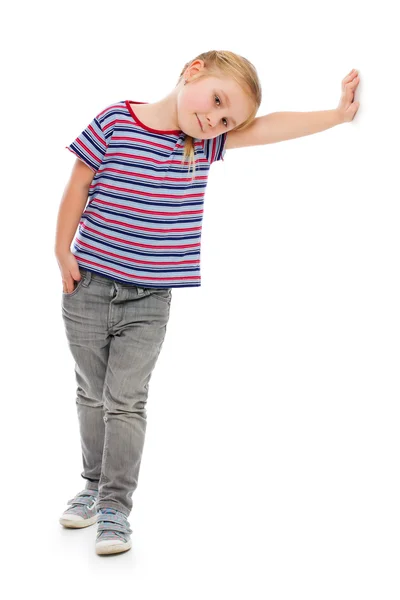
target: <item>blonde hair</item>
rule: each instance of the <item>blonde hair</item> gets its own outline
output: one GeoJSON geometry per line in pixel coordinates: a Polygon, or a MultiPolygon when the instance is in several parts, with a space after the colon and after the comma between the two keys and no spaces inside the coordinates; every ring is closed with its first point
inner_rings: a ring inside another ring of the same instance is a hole
{"type": "MultiPolygon", "coordinates": [[[[242,56],[230,51],[214,51],[204,52],[185,64],[178,79],[177,86],[182,81],[184,72],[195,60],[200,59],[204,61],[204,68],[196,78],[195,80],[212,76],[232,77],[254,101],[254,109],[245,122],[229,131],[237,131],[242,130],[249,126],[254,120],[262,100],[262,93],[261,86],[256,69],[251,62],[242,56]]],[[[184,152],[182,162],[189,157],[189,164],[188,171],[193,164],[193,178],[195,174],[194,141],[188,134],[185,139],[184,152]]]]}

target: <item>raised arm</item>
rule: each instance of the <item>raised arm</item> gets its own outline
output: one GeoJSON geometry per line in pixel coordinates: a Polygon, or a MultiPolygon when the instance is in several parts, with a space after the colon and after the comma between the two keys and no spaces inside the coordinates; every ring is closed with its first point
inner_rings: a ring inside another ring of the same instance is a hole
{"type": "Polygon", "coordinates": [[[258,117],[246,128],[240,131],[228,131],[225,149],[270,144],[313,134],[343,123],[351,121],[354,117],[359,107],[359,102],[354,102],[354,95],[360,79],[357,71],[353,69],[342,81],[342,93],[338,108],[329,110],[306,112],[277,112],[258,117]]]}

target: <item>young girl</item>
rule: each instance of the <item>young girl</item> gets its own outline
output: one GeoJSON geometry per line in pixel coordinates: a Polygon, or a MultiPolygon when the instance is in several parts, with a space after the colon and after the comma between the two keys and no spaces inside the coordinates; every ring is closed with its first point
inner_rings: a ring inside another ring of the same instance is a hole
{"type": "Polygon", "coordinates": [[[200,248],[204,193],[211,164],[224,158],[227,149],[266,144],[316,133],[353,119],[359,105],[353,98],[359,79],[354,69],[343,79],[341,101],[336,109],[309,113],[274,113],[256,118],[262,96],[256,69],[247,59],[230,51],[211,51],[201,54],[185,65],[174,89],[161,100],[152,104],[129,100],[118,101],[104,108],[67,148],[77,157],[60,206],[57,224],[55,251],[63,282],[62,311],[69,346],[74,359],[77,388],[76,402],[80,428],[85,488],[67,503],[71,505],[62,515],[59,522],[66,527],[85,527],[97,522],[96,553],[101,554],[119,553],[131,547],[128,517],[132,508],[132,495],[137,486],[146,428],[146,405],[150,379],[164,341],[170,311],[172,288],[201,286],[200,248]],[[79,225],[72,252],[69,248],[79,225]]]}

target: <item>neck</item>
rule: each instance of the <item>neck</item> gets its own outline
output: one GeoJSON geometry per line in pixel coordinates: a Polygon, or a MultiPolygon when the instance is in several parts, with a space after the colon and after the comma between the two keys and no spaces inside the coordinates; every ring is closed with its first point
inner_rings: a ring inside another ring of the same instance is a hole
{"type": "Polygon", "coordinates": [[[140,109],[143,114],[146,113],[147,119],[151,119],[152,123],[151,127],[162,130],[176,130],[180,129],[178,123],[176,105],[176,93],[175,91],[170,94],[159,101],[152,103],[141,105],[135,105],[141,107],[140,109]]]}

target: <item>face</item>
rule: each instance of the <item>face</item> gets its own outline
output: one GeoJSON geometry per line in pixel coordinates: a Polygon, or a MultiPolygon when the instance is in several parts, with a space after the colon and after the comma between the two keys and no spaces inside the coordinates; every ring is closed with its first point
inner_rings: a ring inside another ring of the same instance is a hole
{"type": "Polygon", "coordinates": [[[203,61],[195,61],[184,75],[188,82],[185,86],[183,80],[180,84],[181,88],[177,98],[177,111],[179,128],[187,134],[194,138],[207,139],[213,138],[242,124],[249,116],[254,107],[254,103],[234,79],[211,76],[197,80],[195,75],[202,71],[203,61]]]}

